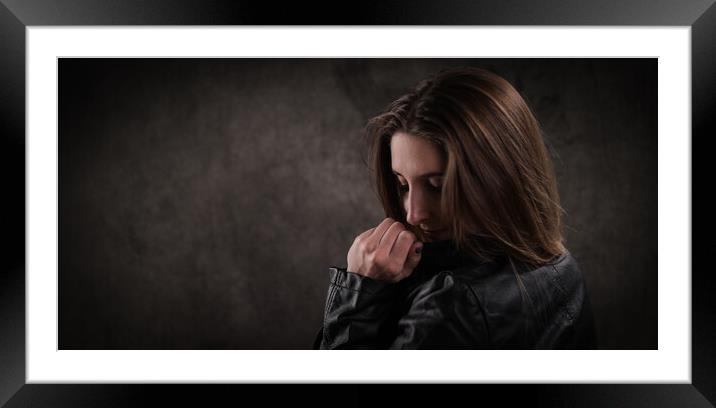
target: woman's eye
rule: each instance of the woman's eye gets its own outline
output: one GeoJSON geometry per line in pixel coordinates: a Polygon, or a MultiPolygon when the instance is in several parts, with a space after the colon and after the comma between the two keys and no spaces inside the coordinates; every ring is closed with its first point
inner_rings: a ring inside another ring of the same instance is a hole
{"type": "Polygon", "coordinates": [[[398,188],[400,192],[407,192],[409,188],[408,184],[398,184],[398,188]]]}

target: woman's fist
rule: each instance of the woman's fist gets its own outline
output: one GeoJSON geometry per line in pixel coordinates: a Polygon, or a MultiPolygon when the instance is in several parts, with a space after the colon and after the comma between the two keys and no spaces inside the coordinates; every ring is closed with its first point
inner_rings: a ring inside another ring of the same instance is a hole
{"type": "Polygon", "coordinates": [[[407,230],[404,225],[390,218],[386,218],[376,227],[362,233],[355,239],[347,255],[347,270],[354,273],[380,281],[397,282],[409,276],[420,261],[422,246],[413,233],[407,230]]]}

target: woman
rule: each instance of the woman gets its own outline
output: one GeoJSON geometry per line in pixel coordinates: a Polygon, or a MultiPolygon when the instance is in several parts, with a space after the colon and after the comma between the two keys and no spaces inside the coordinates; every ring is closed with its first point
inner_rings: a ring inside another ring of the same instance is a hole
{"type": "Polygon", "coordinates": [[[314,348],[393,349],[507,348],[511,349],[554,348],[594,348],[595,342],[591,311],[581,272],[563,243],[560,206],[555,177],[537,120],[517,91],[505,79],[479,68],[458,68],[443,71],[417,85],[416,89],[394,101],[384,113],[370,120],[367,129],[377,190],[387,217],[378,225],[356,237],[347,255],[347,268],[330,267],[330,282],[322,329],[314,343],[314,348]]]}

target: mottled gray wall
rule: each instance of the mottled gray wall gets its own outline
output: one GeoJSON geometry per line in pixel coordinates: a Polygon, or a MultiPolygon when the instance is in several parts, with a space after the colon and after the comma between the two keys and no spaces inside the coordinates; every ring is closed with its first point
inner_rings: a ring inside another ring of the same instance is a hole
{"type": "Polygon", "coordinates": [[[355,235],[379,223],[383,213],[371,188],[363,158],[362,128],[366,120],[427,75],[447,66],[474,65],[488,68],[509,79],[534,108],[554,158],[566,220],[567,245],[582,265],[595,312],[601,348],[657,348],[657,192],[656,59],[575,59],[392,59],[72,60],[59,61],[59,344],[62,349],[292,349],[309,348],[321,321],[327,286],[327,266],[345,264],[345,255],[355,235]]]}

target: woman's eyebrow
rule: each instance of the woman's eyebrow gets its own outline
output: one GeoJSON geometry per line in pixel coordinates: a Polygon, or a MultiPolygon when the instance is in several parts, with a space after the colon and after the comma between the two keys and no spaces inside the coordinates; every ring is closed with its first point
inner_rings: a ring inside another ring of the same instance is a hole
{"type": "MultiPolygon", "coordinates": [[[[444,176],[444,172],[429,172],[416,176],[416,178],[428,178],[438,176],[444,176]]],[[[399,176],[404,177],[403,175],[398,172],[394,170],[392,170],[395,175],[399,176]]]]}

